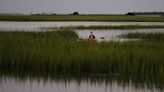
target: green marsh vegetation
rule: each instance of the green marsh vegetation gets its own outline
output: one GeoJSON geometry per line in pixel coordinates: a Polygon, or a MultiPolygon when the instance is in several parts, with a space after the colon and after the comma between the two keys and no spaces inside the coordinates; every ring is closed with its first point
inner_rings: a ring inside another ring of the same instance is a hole
{"type": "Polygon", "coordinates": [[[0,21],[95,21],[99,22],[97,21],[110,22],[164,22],[164,20],[163,16],[159,17],[151,17],[139,16],[135,16],[119,15],[20,15],[22,16],[14,15],[1,15],[0,17],[0,21]]]}
{"type": "Polygon", "coordinates": [[[97,29],[159,29],[164,28],[164,25],[95,25],[97,26],[92,25],[90,26],[73,26],[59,27],[49,27],[45,29],[94,29],[92,30],[97,29]]]}
{"type": "Polygon", "coordinates": [[[134,39],[138,39],[146,41],[150,41],[159,42],[159,41],[163,42],[164,40],[164,33],[126,33],[128,34],[124,34],[119,37],[125,38],[134,39]]]}
{"type": "MultiPolygon", "coordinates": [[[[11,72],[28,73],[59,74],[68,74],[76,75],[81,74],[85,75],[90,74],[103,74],[113,76],[133,78],[152,79],[156,81],[154,82],[164,83],[164,56],[163,58],[164,52],[164,39],[159,42],[149,39],[149,41],[138,41],[116,42],[112,41],[108,42],[90,42],[83,40],[78,40],[78,35],[74,31],[70,30],[62,29],[62,30],[39,32],[0,32],[0,70],[3,74],[3,72],[11,72]]],[[[160,36],[152,36],[159,39],[163,39],[164,34],[160,33],[160,36]]]]}

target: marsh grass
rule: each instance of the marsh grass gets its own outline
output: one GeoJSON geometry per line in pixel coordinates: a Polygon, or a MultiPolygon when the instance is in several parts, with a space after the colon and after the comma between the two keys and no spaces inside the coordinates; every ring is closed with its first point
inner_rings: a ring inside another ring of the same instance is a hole
{"type": "Polygon", "coordinates": [[[125,38],[134,39],[138,39],[150,41],[156,41],[157,42],[162,41],[163,43],[164,39],[164,33],[156,33],[150,32],[152,33],[129,33],[121,35],[120,37],[125,38]]]}
{"type": "Polygon", "coordinates": [[[111,26],[113,25],[109,26],[111,25],[105,25],[107,26],[100,25],[102,26],[78,26],[73,28],[78,29],[147,29],[151,28],[149,29],[156,28],[164,28],[164,26],[162,25],[123,25],[113,26],[115,25],[111,26]]]}
{"type": "Polygon", "coordinates": [[[121,43],[119,42],[90,42],[83,40],[78,41],[78,35],[74,31],[58,30],[59,31],[36,32],[0,32],[0,72],[28,72],[32,73],[61,74],[105,74],[113,76],[133,77],[154,79],[158,82],[164,82],[164,56],[163,58],[164,52],[164,48],[163,50],[164,45],[163,40],[159,43],[155,43],[152,41],[133,41],[121,43]]]}
{"type": "Polygon", "coordinates": [[[97,26],[92,25],[90,26],[71,26],[57,27],[49,27],[39,28],[43,30],[47,30],[62,29],[70,29],[68,30],[72,29],[70,30],[83,29],[93,29],[93,31],[97,29],[100,29],[101,32],[101,29],[128,29],[126,30],[131,29],[160,29],[164,28],[164,25],[95,25],[97,26]]]}

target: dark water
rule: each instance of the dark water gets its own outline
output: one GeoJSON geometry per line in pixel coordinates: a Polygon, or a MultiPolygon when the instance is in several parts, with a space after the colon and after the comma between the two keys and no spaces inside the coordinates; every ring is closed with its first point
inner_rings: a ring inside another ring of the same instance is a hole
{"type": "Polygon", "coordinates": [[[44,77],[34,76],[36,77],[28,76],[5,76],[1,76],[0,79],[0,92],[162,92],[164,91],[162,87],[159,86],[159,88],[156,84],[152,83],[147,83],[147,81],[145,80],[140,81],[137,79],[123,79],[115,78],[107,76],[104,76],[100,75],[102,76],[97,76],[80,77],[82,76],[74,77],[68,76],[63,77],[59,76],[55,77],[44,77]]]}

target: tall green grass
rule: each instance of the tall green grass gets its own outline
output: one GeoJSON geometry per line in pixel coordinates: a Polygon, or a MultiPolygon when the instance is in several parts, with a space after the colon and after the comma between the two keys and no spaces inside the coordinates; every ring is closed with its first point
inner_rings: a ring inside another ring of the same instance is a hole
{"type": "Polygon", "coordinates": [[[164,82],[164,56],[163,58],[164,52],[164,42],[156,43],[152,41],[148,42],[147,41],[123,42],[124,43],[116,42],[91,42],[80,40],[79,42],[77,39],[78,37],[76,33],[72,31],[63,31],[59,31],[43,32],[0,32],[0,72],[22,72],[35,73],[58,74],[105,74],[113,76],[134,77],[154,79],[158,82],[164,82]]]}

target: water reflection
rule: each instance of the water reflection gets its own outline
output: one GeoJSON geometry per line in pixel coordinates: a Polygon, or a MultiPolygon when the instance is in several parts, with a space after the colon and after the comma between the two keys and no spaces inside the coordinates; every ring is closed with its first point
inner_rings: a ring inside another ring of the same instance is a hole
{"type": "Polygon", "coordinates": [[[99,25],[164,25],[164,22],[8,22],[0,21],[0,29],[3,30],[7,30],[5,29],[9,30],[18,29],[18,30],[35,29],[42,27],[54,27],[69,26],[82,26],[80,25],[84,26],[99,25]]]}
{"type": "Polygon", "coordinates": [[[110,40],[114,41],[112,40],[117,41],[121,41],[130,40],[128,39],[123,39],[119,37],[120,35],[130,33],[153,33],[151,32],[156,33],[154,32],[158,33],[161,32],[159,33],[164,33],[164,29],[137,29],[133,30],[135,29],[127,30],[112,30],[114,29],[108,30],[90,30],[86,29],[88,30],[76,30],[76,32],[79,36],[79,38],[84,39],[88,39],[88,37],[90,33],[90,32],[94,32],[92,33],[96,36],[96,40],[101,41],[112,41],[110,40]]]}
{"type": "Polygon", "coordinates": [[[100,76],[95,75],[83,76],[57,76],[43,75],[45,76],[39,75],[1,75],[0,80],[0,92],[163,92],[163,87],[160,87],[156,84],[152,83],[147,83],[147,80],[143,80],[141,81],[137,79],[119,78],[102,75],[100,76]]]}

